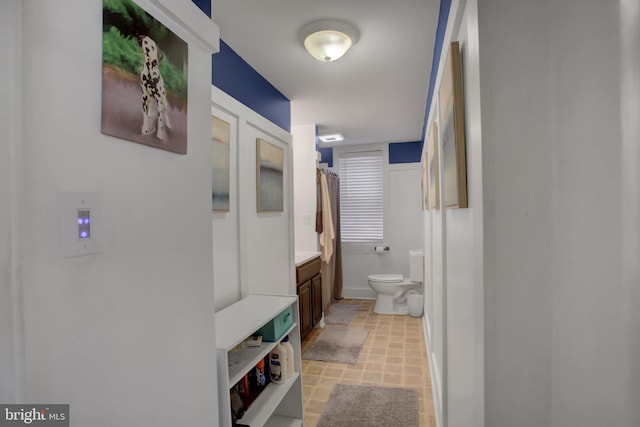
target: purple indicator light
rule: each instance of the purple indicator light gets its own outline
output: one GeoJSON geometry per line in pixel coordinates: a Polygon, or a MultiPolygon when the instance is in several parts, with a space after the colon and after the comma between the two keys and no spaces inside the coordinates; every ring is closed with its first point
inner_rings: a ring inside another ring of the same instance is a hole
{"type": "Polygon", "coordinates": [[[90,210],[78,210],[78,238],[83,239],[88,239],[91,237],[90,222],[90,210]]]}

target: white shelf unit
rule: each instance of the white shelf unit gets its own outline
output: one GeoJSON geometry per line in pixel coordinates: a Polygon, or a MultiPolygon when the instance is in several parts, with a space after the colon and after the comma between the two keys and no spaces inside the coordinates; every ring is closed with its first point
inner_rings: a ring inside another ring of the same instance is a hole
{"type": "Polygon", "coordinates": [[[250,347],[230,352],[237,346],[288,307],[293,306],[294,323],[286,333],[294,349],[295,357],[294,365],[296,374],[285,382],[281,384],[270,383],[251,404],[239,423],[253,427],[302,427],[303,413],[300,344],[298,303],[296,296],[263,295],[253,294],[216,313],[216,328],[217,366],[218,379],[219,421],[220,427],[232,427],[230,389],[278,344],[265,341],[260,347],[250,347]]]}

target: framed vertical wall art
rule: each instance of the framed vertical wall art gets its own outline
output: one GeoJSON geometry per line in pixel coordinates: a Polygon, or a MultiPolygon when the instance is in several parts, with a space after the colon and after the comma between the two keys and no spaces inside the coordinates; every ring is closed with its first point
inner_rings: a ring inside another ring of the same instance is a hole
{"type": "Polygon", "coordinates": [[[101,133],[153,147],[181,154],[187,154],[187,136],[188,48],[187,43],[131,0],[103,0],[102,86],[102,102],[101,133]]]}
{"type": "Polygon", "coordinates": [[[217,212],[229,212],[230,182],[230,124],[212,115],[212,211],[217,212]]]}
{"type": "Polygon", "coordinates": [[[443,205],[448,208],[468,208],[467,189],[466,158],[465,126],[463,88],[461,56],[459,42],[452,42],[447,56],[439,92],[439,122],[442,130],[441,134],[443,169],[442,173],[443,185],[443,205]]]}
{"type": "Polygon", "coordinates": [[[427,209],[440,209],[439,175],[439,163],[438,140],[438,124],[433,121],[427,142],[427,176],[428,194],[427,198],[428,202],[427,209]]]}
{"type": "Polygon", "coordinates": [[[256,143],[256,166],[257,186],[256,190],[257,198],[257,212],[284,212],[284,150],[281,148],[262,139],[257,138],[256,143]]]}
{"type": "Polygon", "coordinates": [[[426,150],[423,153],[421,161],[422,176],[421,179],[421,192],[422,206],[422,210],[428,210],[428,177],[427,156],[428,154],[426,150]]]}

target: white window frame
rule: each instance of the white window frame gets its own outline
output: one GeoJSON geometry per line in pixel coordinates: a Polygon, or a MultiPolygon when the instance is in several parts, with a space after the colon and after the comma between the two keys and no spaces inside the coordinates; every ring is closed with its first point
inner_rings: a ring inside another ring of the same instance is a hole
{"type": "Polygon", "coordinates": [[[344,252],[361,253],[372,253],[375,245],[384,245],[385,232],[388,228],[388,221],[387,217],[388,209],[388,144],[369,144],[365,145],[360,145],[333,147],[334,161],[334,171],[340,175],[339,164],[340,166],[340,157],[347,155],[353,155],[359,153],[375,151],[381,152],[382,160],[383,203],[383,239],[379,241],[363,242],[342,242],[342,248],[344,252]]]}

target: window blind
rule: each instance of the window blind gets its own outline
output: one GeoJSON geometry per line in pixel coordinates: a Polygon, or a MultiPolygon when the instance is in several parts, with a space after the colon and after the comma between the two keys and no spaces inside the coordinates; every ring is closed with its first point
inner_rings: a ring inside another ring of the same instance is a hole
{"type": "Polygon", "coordinates": [[[348,153],[340,156],[339,161],[340,187],[340,198],[341,242],[352,243],[376,242],[383,240],[383,184],[382,151],[370,151],[368,152],[348,153]]]}

